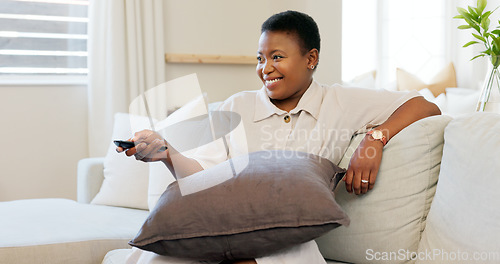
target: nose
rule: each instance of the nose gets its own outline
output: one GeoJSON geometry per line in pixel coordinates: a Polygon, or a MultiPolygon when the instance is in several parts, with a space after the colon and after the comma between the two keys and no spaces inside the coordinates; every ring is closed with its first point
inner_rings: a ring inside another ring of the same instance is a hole
{"type": "Polygon", "coordinates": [[[268,75],[270,73],[274,70],[274,68],[272,64],[272,61],[266,60],[263,64],[262,68],[262,72],[264,75],[268,75]]]}

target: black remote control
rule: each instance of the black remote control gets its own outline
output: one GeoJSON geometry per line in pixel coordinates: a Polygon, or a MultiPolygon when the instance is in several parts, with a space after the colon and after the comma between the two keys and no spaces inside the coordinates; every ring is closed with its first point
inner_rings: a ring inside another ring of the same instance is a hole
{"type": "MultiPolygon", "coordinates": [[[[122,147],[124,149],[129,149],[135,147],[135,143],[133,141],[115,140],[114,139],[114,144],[119,147],[122,147]]],[[[159,150],[160,151],[164,151],[168,148],[166,146],[162,146],[159,150]]]]}

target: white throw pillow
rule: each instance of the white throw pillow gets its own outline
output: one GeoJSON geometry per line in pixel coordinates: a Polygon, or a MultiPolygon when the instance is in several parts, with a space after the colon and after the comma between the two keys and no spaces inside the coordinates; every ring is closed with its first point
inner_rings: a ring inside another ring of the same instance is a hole
{"type": "MultiPolygon", "coordinates": [[[[366,194],[358,196],[347,193],[343,180],[338,186],[335,191],[337,201],[351,219],[349,227],[341,226],[316,240],[324,258],[352,263],[409,263],[407,259],[393,258],[384,262],[382,254],[396,253],[400,250],[416,252],[420,239],[420,235],[424,228],[426,215],[430,207],[438,176],[442,152],[444,128],[452,118],[445,116],[435,116],[418,121],[403,130],[389,141],[384,150],[380,168],[374,188],[366,194]]],[[[360,135],[354,139],[340,164],[341,167],[347,167],[351,156],[364,135],[360,135]]]]}
{"type": "Polygon", "coordinates": [[[442,113],[442,114],[446,114],[448,111],[448,101],[446,96],[447,95],[443,93],[441,94],[435,98],[432,102],[438,106],[442,113]]]}
{"type": "Polygon", "coordinates": [[[162,162],[154,162],[149,164],[149,176],[148,199],[148,208],[151,212],[157,204],[159,198],[169,185],[176,180],[172,173],[169,170],[162,162]]]}
{"type": "Polygon", "coordinates": [[[433,102],[434,101],[436,97],[433,94],[428,88],[425,88],[418,91],[426,100],[427,100],[431,102],[433,102]]]}
{"type": "Polygon", "coordinates": [[[469,114],[475,112],[478,100],[480,95],[480,91],[478,90],[462,88],[446,88],[447,106],[447,114],[453,117],[457,117],[465,114],[469,114]]]}
{"type": "Polygon", "coordinates": [[[418,91],[425,99],[432,103],[436,104],[443,114],[447,112],[447,101],[446,94],[444,93],[442,93],[436,97],[435,98],[433,94],[428,88],[424,88],[424,89],[418,91]]]}
{"type": "MultiPolygon", "coordinates": [[[[149,169],[148,164],[136,161],[134,158],[127,157],[124,153],[117,153],[115,145],[111,141],[104,162],[104,180],[99,192],[94,198],[91,203],[96,204],[143,209],[148,209],[148,179],[149,169]]],[[[139,131],[143,129],[149,129],[150,125],[147,117],[131,115],[124,113],[117,113],[114,117],[114,126],[112,135],[112,139],[118,139],[125,140],[133,136],[133,132],[139,131]]]]}
{"type": "MultiPolygon", "coordinates": [[[[150,211],[154,208],[158,200],[169,184],[175,181],[174,176],[164,164],[160,162],[150,163],[149,183],[148,194],[148,207],[150,211]]],[[[171,114],[165,119],[157,123],[156,127],[159,132],[171,125],[175,124],[179,122],[202,115],[207,114],[207,107],[203,96],[198,96],[171,114]]],[[[182,144],[183,140],[178,140],[174,138],[167,138],[170,144],[174,146],[182,144]]],[[[196,150],[188,150],[186,151],[182,151],[182,154],[188,156],[196,150]]]]}
{"type": "Polygon", "coordinates": [[[376,71],[372,71],[361,74],[355,77],[351,80],[342,84],[345,86],[370,89],[376,89],[376,71]]]}
{"type": "Polygon", "coordinates": [[[445,142],[438,184],[419,247],[418,263],[500,263],[500,211],[499,207],[500,193],[497,188],[500,184],[500,164],[498,160],[500,156],[500,115],[491,113],[474,113],[457,118],[450,122],[445,131],[445,142]]]}

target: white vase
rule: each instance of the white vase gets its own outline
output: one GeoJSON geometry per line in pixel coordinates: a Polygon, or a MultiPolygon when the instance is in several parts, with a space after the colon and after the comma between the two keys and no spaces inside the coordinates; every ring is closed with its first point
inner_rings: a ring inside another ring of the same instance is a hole
{"type": "Polygon", "coordinates": [[[480,97],[477,105],[476,112],[491,112],[500,113],[500,72],[498,67],[493,67],[490,63],[490,66],[484,82],[480,97]]]}

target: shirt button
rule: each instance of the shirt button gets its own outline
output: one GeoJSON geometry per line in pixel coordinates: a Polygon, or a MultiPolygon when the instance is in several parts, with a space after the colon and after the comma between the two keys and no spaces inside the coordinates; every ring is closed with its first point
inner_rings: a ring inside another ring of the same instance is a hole
{"type": "Polygon", "coordinates": [[[291,119],[289,115],[286,115],[284,118],[285,123],[289,123],[291,119]]]}

